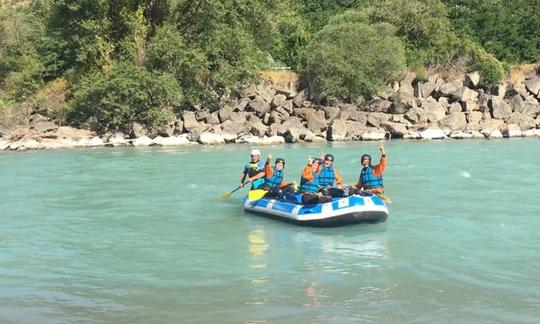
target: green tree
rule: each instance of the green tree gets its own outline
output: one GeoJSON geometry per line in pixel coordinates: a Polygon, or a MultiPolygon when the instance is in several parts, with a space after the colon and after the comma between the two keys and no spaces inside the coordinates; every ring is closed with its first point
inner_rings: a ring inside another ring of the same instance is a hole
{"type": "Polygon", "coordinates": [[[368,24],[368,16],[357,12],[351,11],[344,14],[336,16],[319,32],[315,36],[313,41],[305,51],[305,76],[312,92],[323,92],[347,100],[353,100],[360,96],[371,96],[384,85],[403,76],[406,70],[405,57],[405,51],[401,42],[394,34],[396,29],[387,23],[368,24]]]}
{"type": "Polygon", "coordinates": [[[170,74],[146,71],[148,70],[125,62],[114,65],[109,73],[104,74],[98,73],[85,79],[73,89],[69,98],[72,111],[69,118],[75,124],[85,124],[90,117],[96,118],[95,125],[98,131],[115,130],[129,131],[134,121],[151,127],[155,127],[171,122],[174,118],[174,111],[182,104],[182,92],[175,78],[170,74]]]}
{"type": "Polygon", "coordinates": [[[452,22],[458,32],[466,35],[483,46],[488,52],[492,53],[500,60],[511,63],[532,62],[540,60],[540,7],[537,0],[515,0],[511,1],[493,0],[488,1],[470,0],[444,0],[449,9],[449,15],[452,22]]]}

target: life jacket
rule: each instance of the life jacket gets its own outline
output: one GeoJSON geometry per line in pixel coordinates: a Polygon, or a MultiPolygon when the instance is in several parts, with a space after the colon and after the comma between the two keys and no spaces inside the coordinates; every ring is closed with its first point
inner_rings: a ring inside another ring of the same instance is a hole
{"type": "Polygon", "coordinates": [[[322,168],[322,169],[319,175],[319,185],[322,186],[331,186],[333,185],[335,180],[336,180],[335,175],[333,164],[328,168],[323,163],[322,168]]]}
{"type": "Polygon", "coordinates": [[[265,182],[265,186],[269,187],[271,189],[279,189],[281,183],[282,183],[284,176],[284,170],[277,170],[275,169],[272,177],[266,177],[265,182]]]}
{"type": "Polygon", "coordinates": [[[317,193],[319,188],[318,189],[319,183],[319,174],[314,173],[314,179],[311,181],[306,180],[304,177],[301,177],[300,187],[300,191],[302,192],[306,192],[317,193]]]}
{"type": "Polygon", "coordinates": [[[368,189],[383,188],[383,181],[382,176],[378,177],[373,174],[373,169],[370,165],[370,167],[364,167],[361,172],[360,175],[359,179],[363,185],[364,189],[368,189]]]}
{"type": "MultiPolygon", "coordinates": [[[[264,161],[254,162],[249,161],[249,163],[245,165],[244,172],[248,174],[247,175],[248,177],[252,177],[258,174],[259,173],[264,171],[265,163],[264,161]]],[[[252,189],[258,189],[264,185],[265,181],[264,177],[263,177],[252,182],[251,190],[252,189]]]]}

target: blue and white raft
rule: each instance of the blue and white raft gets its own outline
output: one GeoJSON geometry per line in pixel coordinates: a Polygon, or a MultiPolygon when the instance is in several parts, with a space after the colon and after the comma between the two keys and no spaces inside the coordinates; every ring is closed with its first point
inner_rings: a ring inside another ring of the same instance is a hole
{"type": "Polygon", "coordinates": [[[357,195],[352,195],[347,197],[335,198],[330,202],[312,205],[304,205],[294,202],[286,200],[271,198],[263,198],[254,200],[250,200],[248,197],[244,198],[244,210],[249,213],[276,219],[295,224],[304,226],[325,227],[331,227],[342,226],[361,223],[373,223],[382,222],[386,220],[388,216],[388,208],[382,199],[374,195],[365,196],[357,195]]]}

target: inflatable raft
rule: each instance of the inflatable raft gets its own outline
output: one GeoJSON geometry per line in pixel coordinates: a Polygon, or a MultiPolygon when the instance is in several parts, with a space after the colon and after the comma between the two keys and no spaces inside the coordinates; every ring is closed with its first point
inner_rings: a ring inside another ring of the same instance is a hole
{"type": "Polygon", "coordinates": [[[326,227],[342,226],[361,223],[373,223],[382,222],[386,220],[388,216],[388,209],[383,200],[376,195],[355,195],[339,198],[335,198],[330,202],[313,205],[303,205],[293,201],[264,197],[260,199],[250,200],[248,195],[244,200],[244,210],[249,213],[281,220],[287,222],[305,226],[326,227]]]}

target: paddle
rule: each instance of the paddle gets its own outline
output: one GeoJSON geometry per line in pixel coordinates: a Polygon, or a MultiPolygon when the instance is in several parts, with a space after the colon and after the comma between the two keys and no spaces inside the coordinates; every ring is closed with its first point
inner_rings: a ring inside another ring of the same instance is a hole
{"type": "Polygon", "coordinates": [[[389,197],[381,193],[379,194],[374,194],[382,200],[387,204],[391,204],[392,202],[389,197]]]}
{"type": "MultiPolygon", "coordinates": [[[[381,193],[374,193],[370,192],[371,194],[375,195],[382,200],[387,204],[391,204],[392,203],[391,199],[387,196],[381,193]]],[[[344,189],[349,189],[354,188],[353,186],[345,186],[344,189]]],[[[364,192],[368,192],[369,191],[366,191],[364,192]]]]}
{"type": "Polygon", "coordinates": [[[223,193],[220,197],[221,199],[226,200],[224,199],[229,199],[232,195],[232,194],[240,189],[246,184],[249,182],[244,182],[243,185],[238,186],[238,187],[230,192],[223,193]]]}

